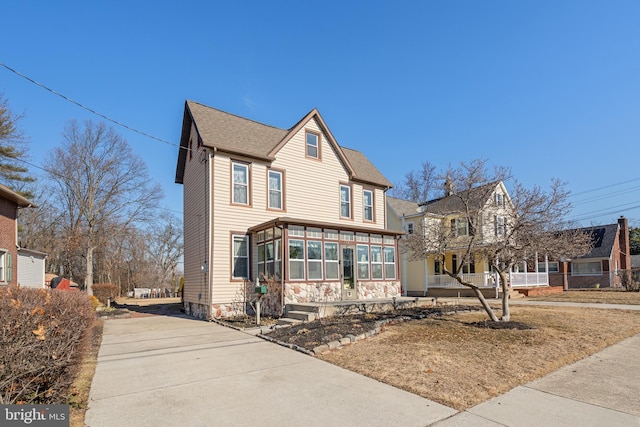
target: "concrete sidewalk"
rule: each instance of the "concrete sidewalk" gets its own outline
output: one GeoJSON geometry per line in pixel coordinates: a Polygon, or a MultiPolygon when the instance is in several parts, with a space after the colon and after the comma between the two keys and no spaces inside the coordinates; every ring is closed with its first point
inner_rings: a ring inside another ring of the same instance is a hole
{"type": "Polygon", "coordinates": [[[91,427],[110,426],[134,427],[145,426],[323,426],[342,425],[393,426],[424,426],[456,414],[455,410],[308,356],[265,341],[259,338],[212,323],[177,317],[154,316],[138,318],[109,320],[105,322],[103,339],[90,394],[90,402],[84,423],[91,427]]]}
{"type": "Polygon", "coordinates": [[[571,365],[566,366],[536,381],[517,387],[503,395],[478,405],[435,425],[439,427],[468,426],[490,427],[503,426],[518,427],[533,426],[557,427],[569,426],[592,427],[613,426],[640,426],[640,371],[637,367],[637,356],[640,352],[640,334],[624,341],[571,365]]]}
{"type": "Polygon", "coordinates": [[[640,426],[640,371],[636,367],[635,357],[640,353],[640,334],[583,360],[461,413],[428,400],[291,350],[267,342],[253,336],[212,323],[177,317],[154,316],[139,318],[110,320],[106,322],[85,421],[88,426],[239,426],[250,425],[273,426],[361,426],[553,426],[640,426]]]}

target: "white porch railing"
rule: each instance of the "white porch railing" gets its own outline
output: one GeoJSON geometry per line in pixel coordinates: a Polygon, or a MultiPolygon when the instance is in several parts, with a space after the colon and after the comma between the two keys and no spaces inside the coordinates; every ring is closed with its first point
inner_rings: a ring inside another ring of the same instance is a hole
{"type": "MultiPolygon", "coordinates": [[[[497,274],[491,273],[477,273],[473,274],[461,274],[464,281],[480,287],[486,287],[490,288],[495,287],[497,280],[497,274]]],[[[436,275],[428,277],[428,287],[440,288],[461,287],[463,286],[456,280],[447,275],[436,275]]]]}
{"type": "Polygon", "coordinates": [[[510,284],[512,288],[521,287],[549,286],[549,279],[547,273],[535,273],[529,272],[527,273],[510,273],[510,284]]]}
{"type": "MultiPolygon", "coordinates": [[[[524,287],[549,286],[548,273],[510,273],[510,283],[511,287],[524,287]]],[[[499,276],[495,273],[476,273],[474,274],[463,274],[462,277],[465,282],[471,283],[479,287],[490,288],[496,287],[499,282],[499,276]]],[[[435,275],[428,277],[428,287],[439,288],[451,288],[463,286],[456,280],[447,275],[435,275]]]]}

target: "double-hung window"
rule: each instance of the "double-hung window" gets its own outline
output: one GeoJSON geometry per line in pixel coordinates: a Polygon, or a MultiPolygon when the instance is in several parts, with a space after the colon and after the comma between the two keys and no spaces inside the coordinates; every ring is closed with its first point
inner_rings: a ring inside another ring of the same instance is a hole
{"type": "Polygon", "coordinates": [[[370,277],[369,272],[369,247],[366,245],[357,245],[357,267],[358,271],[357,275],[359,280],[369,280],[370,277]]]}
{"type": "Polygon", "coordinates": [[[318,241],[307,241],[307,252],[308,274],[308,280],[322,280],[323,275],[322,260],[322,242],[318,241]]]}
{"type": "Polygon", "coordinates": [[[385,279],[396,279],[396,272],[395,249],[392,247],[384,247],[384,261],[385,279]]]}
{"type": "Polygon", "coordinates": [[[338,243],[332,242],[324,242],[325,254],[325,280],[337,280],[339,277],[339,270],[338,247],[338,243]]]}
{"type": "Polygon", "coordinates": [[[340,185],[340,216],[343,218],[351,218],[351,187],[348,185],[340,185]]]}
{"type": "Polygon", "coordinates": [[[363,211],[365,221],[373,222],[374,218],[373,205],[373,192],[369,190],[363,190],[363,205],[364,213],[363,211]]]}
{"type": "Polygon", "coordinates": [[[306,156],[311,158],[320,159],[320,138],[318,134],[307,131],[305,139],[306,143],[306,156]]]}
{"type": "Polygon", "coordinates": [[[4,250],[0,250],[0,282],[11,282],[12,278],[12,260],[11,253],[4,250]]]}
{"type": "Polygon", "coordinates": [[[288,241],[289,247],[289,280],[305,280],[305,271],[304,240],[297,240],[291,239],[288,241]]]}
{"type": "Polygon", "coordinates": [[[232,197],[232,203],[234,204],[249,205],[249,194],[250,189],[249,182],[249,165],[244,163],[232,162],[232,178],[233,182],[232,197]]]}
{"type": "Polygon", "coordinates": [[[451,224],[453,232],[456,237],[463,236],[469,236],[469,221],[465,218],[457,218],[451,220],[451,224]]]}
{"type": "Polygon", "coordinates": [[[249,279],[249,236],[245,235],[232,235],[233,257],[233,266],[232,277],[235,279],[249,279]]]}
{"type": "Polygon", "coordinates": [[[279,171],[269,170],[268,175],[268,206],[270,209],[283,210],[283,173],[279,171]]]}
{"type": "Polygon", "coordinates": [[[378,246],[371,246],[370,251],[371,249],[371,278],[374,280],[379,279],[383,279],[383,262],[382,247],[378,246]]]}
{"type": "Polygon", "coordinates": [[[505,218],[502,216],[495,216],[495,235],[498,237],[504,237],[505,235],[506,230],[505,223],[505,218]]]}

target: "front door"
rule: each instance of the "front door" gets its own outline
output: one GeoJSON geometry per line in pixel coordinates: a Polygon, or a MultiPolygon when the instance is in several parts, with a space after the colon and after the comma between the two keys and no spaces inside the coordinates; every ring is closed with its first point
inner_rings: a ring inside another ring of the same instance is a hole
{"type": "Polygon", "coordinates": [[[341,272],[342,294],[342,300],[353,300],[357,299],[356,282],[354,263],[354,258],[355,250],[354,246],[341,246],[341,272]]]}

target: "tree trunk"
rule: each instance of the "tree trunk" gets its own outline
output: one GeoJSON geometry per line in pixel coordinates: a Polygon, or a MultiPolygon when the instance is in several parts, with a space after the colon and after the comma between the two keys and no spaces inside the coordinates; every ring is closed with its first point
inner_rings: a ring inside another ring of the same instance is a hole
{"type": "Polygon", "coordinates": [[[508,281],[506,276],[503,272],[499,272],[501,282],[502,292],[503,292],[502,297],[502,316],[500,320],[504,322],[508,322],[510,321],[509,292],[510,290],[508,285],[508,281]]]}
{"type": "Polygon", "coordinates": [[[91,245],[87,248],[86,259],[86,272],[85,285],[87,293],[89,296],[93,295],[93,253],[94,249],[91,245]]]}
{"type": "Polygon", "coordinates": [[[472,289],[481,303],[487,314],[488,314],[492,321],[496,322],[500,321],[497,316],[493,310],[489,305],[484,296],[480,290],[477,286],[471,286],[472,289]]]}

